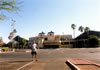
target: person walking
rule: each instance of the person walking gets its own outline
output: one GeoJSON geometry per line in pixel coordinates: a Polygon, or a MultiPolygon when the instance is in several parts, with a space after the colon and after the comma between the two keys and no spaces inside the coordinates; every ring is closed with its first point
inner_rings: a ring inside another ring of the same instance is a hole
{"type": "Polygon", "coordinates": [[[39,61],[37,59],[37,44],[34,42],[31,49],[32,61],[34,60],[33,57],[34,56],[35,57],[35,61],[39,61]]]}

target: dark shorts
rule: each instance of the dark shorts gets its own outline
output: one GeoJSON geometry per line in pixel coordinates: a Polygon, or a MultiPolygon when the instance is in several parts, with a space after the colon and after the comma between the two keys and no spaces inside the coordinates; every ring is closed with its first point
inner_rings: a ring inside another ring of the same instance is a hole
{"type": "Polygon", "coordinates": [[[37,55],[37,52],[33,51],[32,50],[31,55],[37,55]]]}

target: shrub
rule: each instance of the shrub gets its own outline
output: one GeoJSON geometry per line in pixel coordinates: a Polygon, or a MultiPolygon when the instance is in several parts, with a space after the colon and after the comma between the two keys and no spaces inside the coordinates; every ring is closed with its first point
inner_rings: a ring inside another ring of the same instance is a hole
{"type": "Polygon", "coordinates": [[[2,50],[4,51],[8,51],[9,48],[7,47],[3,47],[2,50]]]}
{"type": "Polygon", "coordinates": [[[90,35],[88,39],[89,45],[88,43],[89,47],[96,47],[100,44],[99,39],[96,35],[90,35]]]}

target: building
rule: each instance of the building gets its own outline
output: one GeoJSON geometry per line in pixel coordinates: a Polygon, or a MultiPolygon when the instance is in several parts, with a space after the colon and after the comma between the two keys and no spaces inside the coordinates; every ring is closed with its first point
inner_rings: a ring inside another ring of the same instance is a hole
{"type": "Polygon", "coordinates": [[[54,35],[56,34],[52,31],[50,31],[50,33],[49,31],[47,35],[43,32],[39,33],[38,36],[34,37],[30,37],[29,40],[29,45],[32,46],[30,45],[34,42],[36,42],[39,48],[61,48],[59,47],[63,48],[61,47],[65,48],[66,47],[67,48],[68,46],[68,48],[73,46],[73,42],[74,42],[72,39],[72,35],[54,35]]]}
{"type": "Polygon", "coordinates": [[[85,48],[89,47],[87,48],[93,47],[95,46],[90,46],[89,43],[89,39],[88,41],[89,36],[93,35],[98,37],[99,39],[100,37],[100,32],[98,31],[87,31],[89,32],[85,32],[81,34],[73,40],[75,41],[75,42],[73,47],[78,48],[85,48]]]}
{"type": "Polygon", "coordinates": [[[8,45],[9,48],[18,48],[16,49],[20,48],[18,49],[25,48],[29,48],[28,45],[28,40],[19,36],[18,34],[17,36],[12,39],[14,40],[9,41],[7,45],[8,45]]]}

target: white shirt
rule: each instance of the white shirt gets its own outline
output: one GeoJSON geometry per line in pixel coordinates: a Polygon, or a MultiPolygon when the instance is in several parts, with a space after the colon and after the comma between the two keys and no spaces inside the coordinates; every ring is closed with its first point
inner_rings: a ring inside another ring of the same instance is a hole
{"type": "Polygon", "coordinates": [[[37,46],[35,43],[32,45],[32,51],[37,51],[36,45],[37,46]]]}

